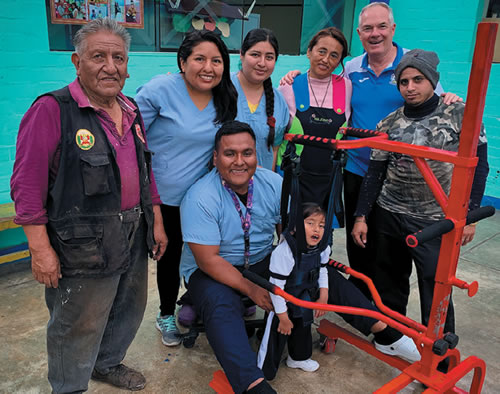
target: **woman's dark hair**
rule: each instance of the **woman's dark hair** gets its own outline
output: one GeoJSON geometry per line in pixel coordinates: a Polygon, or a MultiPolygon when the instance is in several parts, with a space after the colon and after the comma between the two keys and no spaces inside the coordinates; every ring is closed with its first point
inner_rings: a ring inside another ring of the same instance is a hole
{"type": "Polygon", "coordinates": [[[256,141],[256,136],[253,130],[249,124],[239,121],[234,120],[223,123],[217,132],[215,136],[214,147],[215,151],[218,151],[221,139],[224,136],[237,134],[242,133],[247,133],[251,136],[254,141],[256,141]]]}
{"type": "Polygon", "coordinates": [[[179,69],[182,74],[181,64],[181,60],[186,62],[188,57],[192,54],[193,48],[199,44],[206,41],[214,43],[217,47],[222,57],[224,68],[221,81],[216,87],[212,88],[213,99],[216,112],[214,123],[222,123],[229,120],[235,120],[237,113],[237,92],[230,78],[230,63],[229,54],[226,46],[218,35],[210,31],[193,31],[186,35],[177,53],[177,61],[179,69]]]}
{"type": "Polygon", "coordinates": [[[342,31],[335,27],[329,27],[319,31],[313,36],[308,45],[308,51],[312,50],[318,42],[320,38],[325,37],[331,37],[338,41],[342,45],[343,49],[342,51],[340,63],[342,67],[344,73],[344,66],[343,61],[348,55],[348,44],[346,39],[342,31]]]}
{"type": "MultiPolygon", "coordinates": [[[[248,32],[242,44],[240,52],[242,56],[253,46],[260,42],[269,42],[275,51],[275,59],[277,60],[279,53],[279,44],[274,34],[271,30],[264,28],[257,28],[259,29],[254,29],[248,32]]],[[[274,144],[275,130],[274,105],[274,93],[271,79],[269,76],[263,83],[264,90],[266,101],[266,107],[267,123],[269,127],[269,132],[267,142],[268,149],[270,150],[274,144]]]]}
{"type": "Polygon", "coordinates": [[[309,217],[315,214],[320,214],[326,217],[326,213],[324,209],[319,205],[315,203],[311,202],[307,202],[302,204],[303,214],[303,218],[304,220],[309,217]]]}

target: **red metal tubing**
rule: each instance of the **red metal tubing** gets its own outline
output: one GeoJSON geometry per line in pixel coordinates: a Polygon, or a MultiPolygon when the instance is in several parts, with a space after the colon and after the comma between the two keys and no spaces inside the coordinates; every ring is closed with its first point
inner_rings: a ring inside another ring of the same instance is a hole
{"type": "Polygon", "coordinates": [[[325,304],[301,300],[289,294],[282,289],[276,286],[274,290],[275,294],[282,297],[286,300],[291,302],[295,305],[309,309],[314,309],[347,314],[370,317],[382,321],[395,329],[417,341],[417,343],[422,343],[432,347],[433,341],[425,337],[425,335],[417,330],[409,327],[400,323],[394,319],[379,312],[374,311],[361,308],[325,304]]]}
{"type": "Polygon", "coordinates": [[[443,190],[441,185],[434,174],[426,160],[423,158],[416,157],[412,157],[417,167],[420,171],[424,179],[431,190],[436,200],[441,207],[444,213],[446,212],[448,205],[448,197],[443,190]]]}
{"type": "Polygon", "coordinates": [[[423,325],[391,309],[384,305],[378,292],[371,279],[365,275],[358,272],[354,270],[349,267],[345,266],[345,273],[361,280],[366,284],[369,289],[375,304],[381,312],[388,316],[409,326],[420,332],[425,332],[427,328],[423,325]]]}

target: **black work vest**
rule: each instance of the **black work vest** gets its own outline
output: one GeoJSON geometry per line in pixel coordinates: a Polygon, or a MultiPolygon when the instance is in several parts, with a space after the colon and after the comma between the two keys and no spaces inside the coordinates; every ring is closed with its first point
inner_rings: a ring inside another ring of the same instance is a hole
{"type": "MultiPolygon", "coordinates": [[[[98,277],[125,272],[130,263],[129,241],[121,219],[121,181],[119,168],[116,162],[116,152],[109,141],[93,108],[80,108],[71,95],[68,87],[45,94],[55,98],[59,104],[61,117],[61,131],[59,168],[55,179],[50,182],[47,202],[48,222],[47,228],[51,244],[58,255],[61,265],[61,271],[64,276],[98,277]]],[[[144,241],[150,251],[153,245],[153,213],[150,189],[151,154],[145,147],[139,113],[136,109],[137,116],[132,126],[139,172],[140,202],[147,228],[147,236],[144,241]]]]}

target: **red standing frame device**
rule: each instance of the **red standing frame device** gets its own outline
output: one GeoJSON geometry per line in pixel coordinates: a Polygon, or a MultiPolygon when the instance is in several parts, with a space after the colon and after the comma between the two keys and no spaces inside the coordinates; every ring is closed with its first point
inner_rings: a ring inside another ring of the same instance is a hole
{"type": "MultiPolygon", "coordinates": [[[[401,374],[378,389],[375,393],[397,393],[416,379],[428,388],[423,393],[467,393],[454,385],[470,372],[474,371],[469,393],[480,393],[484,382],[486,365],[482,359],[472,355],[462,361],[456,346],[459,339],[455,334],[442,333],[453,286],[468,290],[468,296],[474,296],[478,288],[477,282],[468,283],[455,277],[464,225],[495,214],[492,207],[480,208],[476,215],[468,215],[468,206],[477,160],[476,154],[498,24],[494,23],[479,23],[458,152],[447,151],[387,140],[387,135],[373,131],[346,128],[342,131],[349,135],[358,134],[369,138],[353,140],[324,139],[305,135],[286,134],[284,139],[295,143],[328,146],[332,149],[350,149],[368,147],[405,154],[412,157],[445,214],[445,219],[419,233],[407,236],[408,246],[414,247],[426,239],[443,234],[435,279],[434,297],[427,327],[384,306],[371,280],[367,277],[333,260],[329,262],[335,268],[365,281],[380,312],[351,307],[321,304],[303,301],[292,296],[267,281],[248,271],[244,272],[244,276],[272,292],[299,306],[314,309],[373,317],[386,323],[414,340],[421,352],[421,360],[412,364],[397,357],[387,355],[376,350],[373,344],[325,319],[321,321],[318,331],[325,339],[324,351],[333,351],[336,338],[341,338],[375,357],[400,370],[401,374]],[[449,196],[444,192],[425,159],[454,163],[454,168],[449,196]],[[437,371],[437,364],[447,356],[451,360],[447,374],[437,371]]],[[[209,385],[220,394],[233,392],[223,372],[218,370],[209,385]]]]}

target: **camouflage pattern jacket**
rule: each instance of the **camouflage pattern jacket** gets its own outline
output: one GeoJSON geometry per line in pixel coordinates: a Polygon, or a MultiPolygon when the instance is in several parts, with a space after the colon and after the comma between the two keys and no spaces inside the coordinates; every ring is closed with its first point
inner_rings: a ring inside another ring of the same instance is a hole
{"type": "MultiPolygon", "coordinates": [[[[401,154],[373,149],[371,153],[371,160],[380,161],[387,161],[387,172],[382,188],[377,200],[379,206],[391,212],[404,214],[421,219],[442,219],[444,215],[440,207],[411,157],[401,154]]],[[[390,140],[458,152],[459,140],[465,105],[462,101],[449,105],[444,104],[441,97],[435,111],[426,117],[415,119],[405,117],[402,107],[391,113],[377,125],[377,130],[387,133],[390,140]]],[[[450,189],[453,164],[431,160],[427,160],[431,168],[447,195],[450,189]]],[[[487,142],[484,127],[482,124],[479,140],[479,145],[487,142]]]]}

